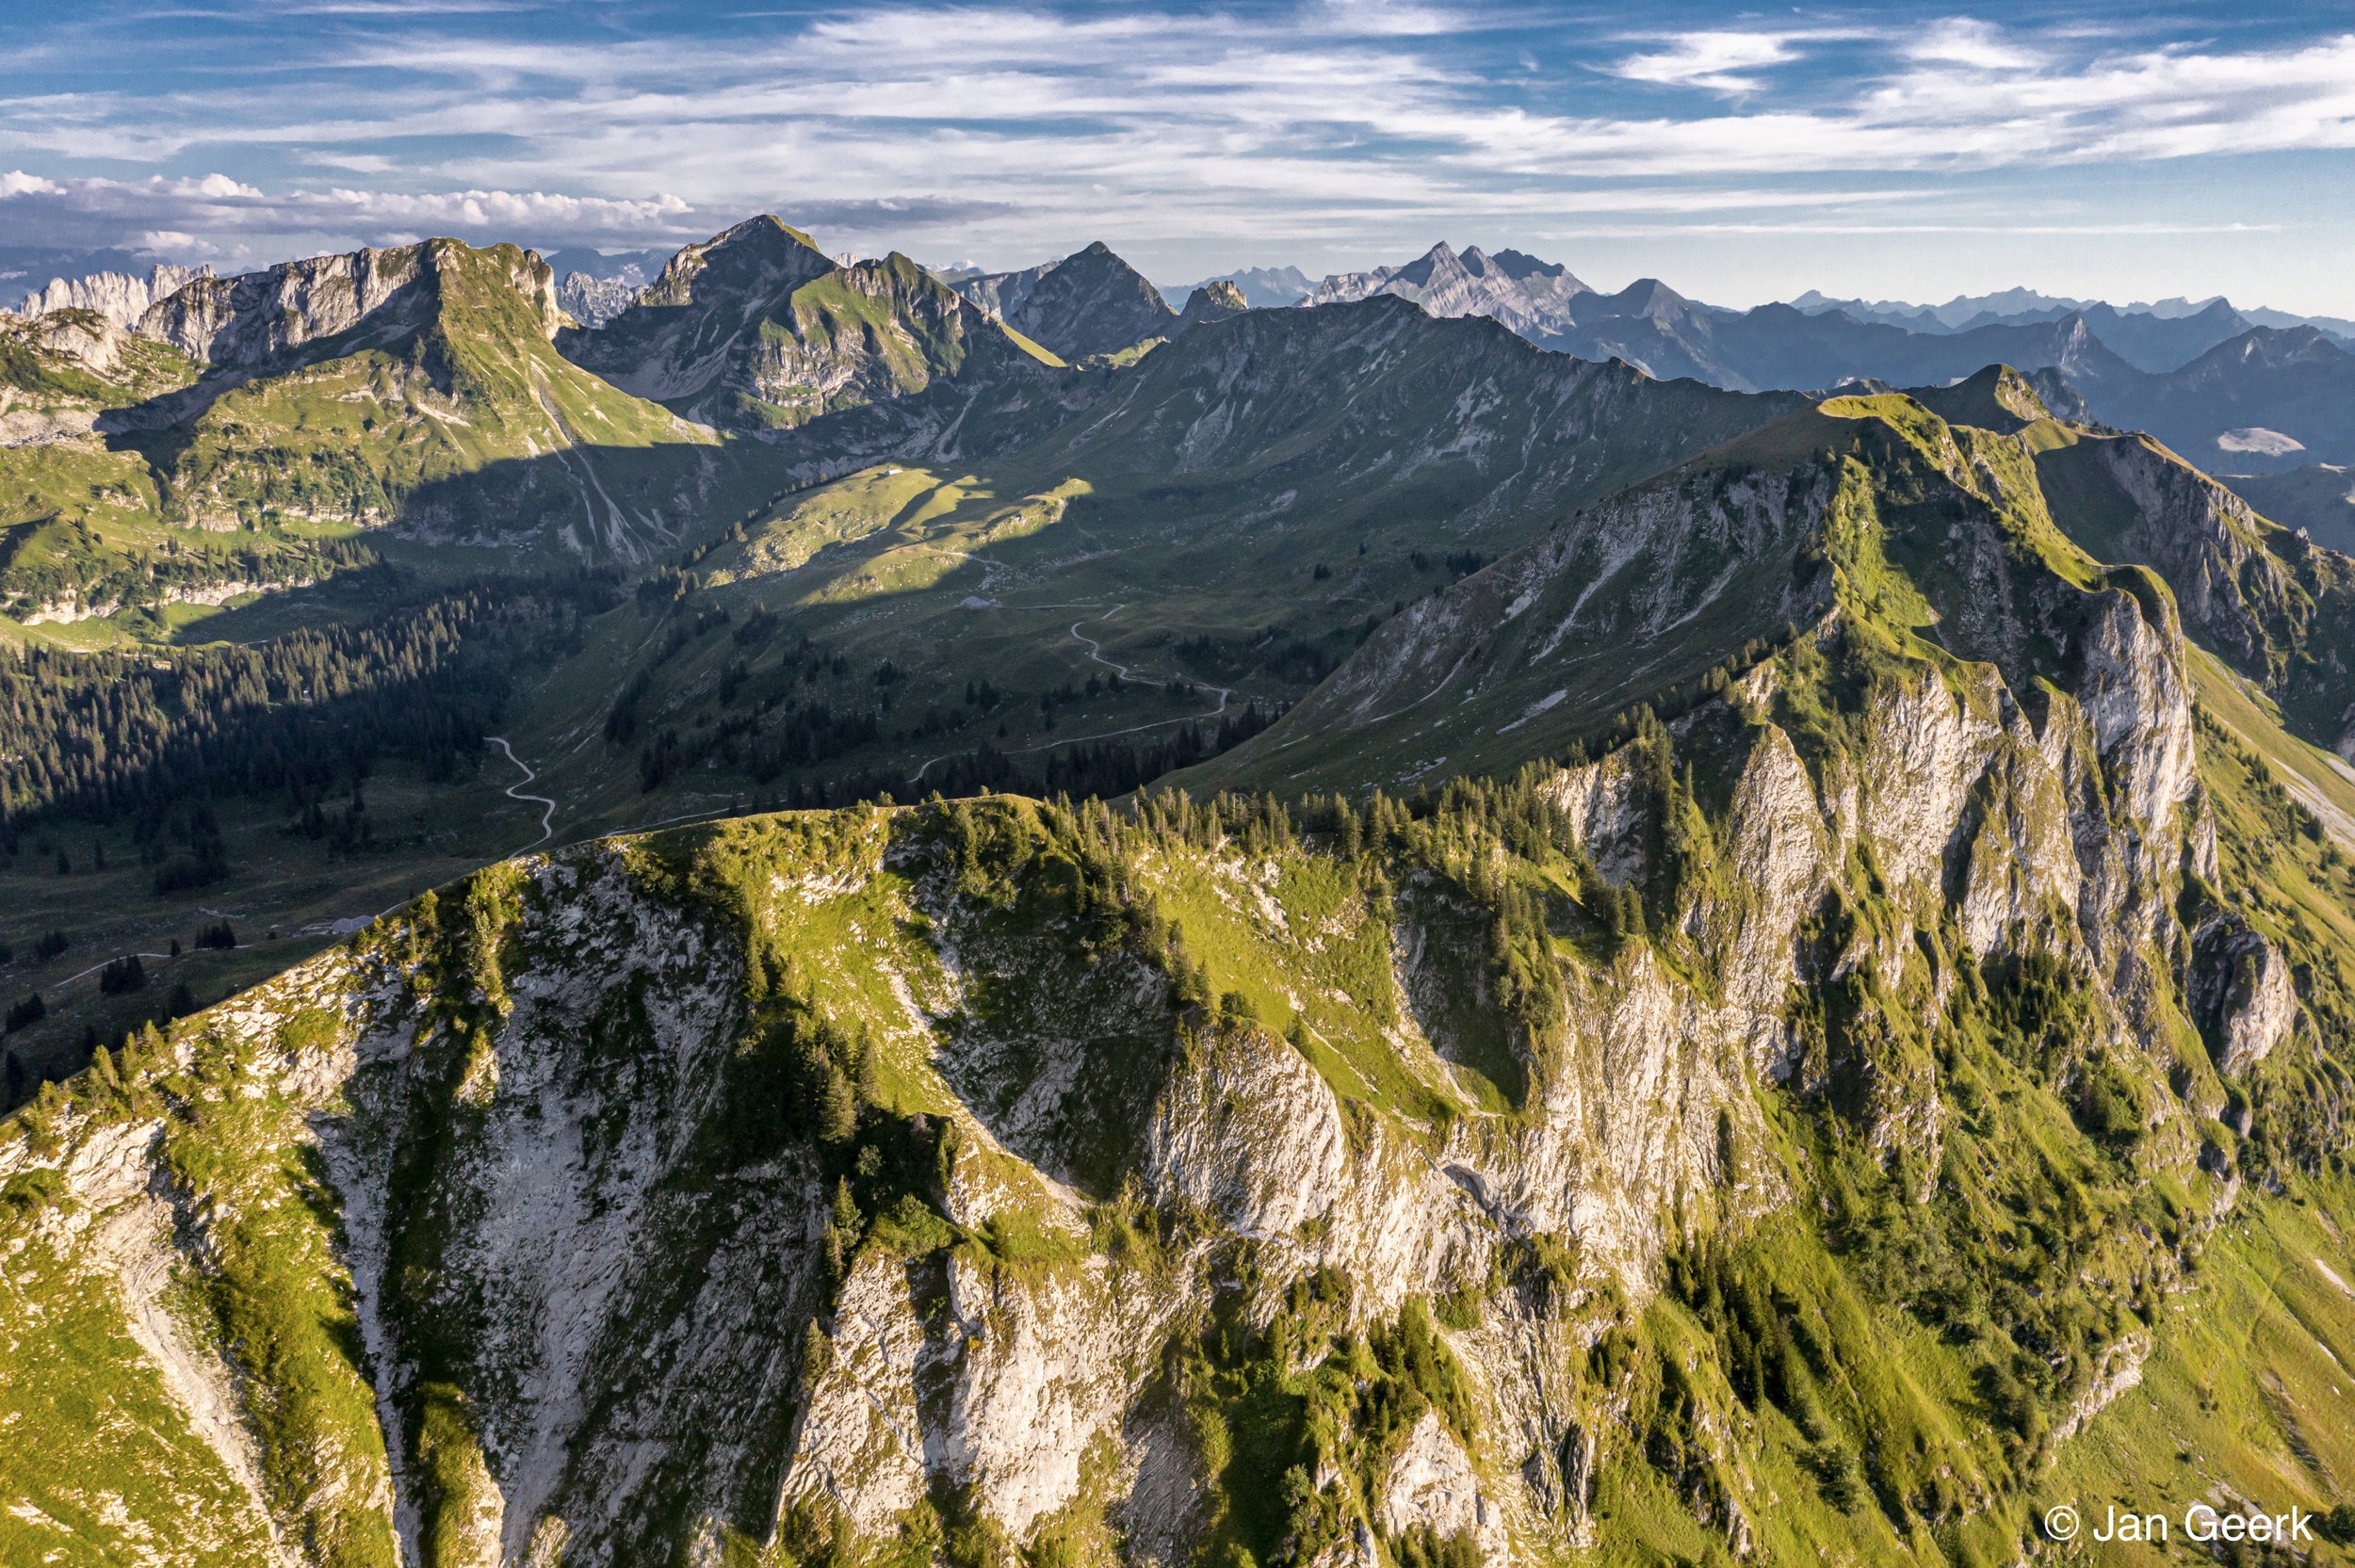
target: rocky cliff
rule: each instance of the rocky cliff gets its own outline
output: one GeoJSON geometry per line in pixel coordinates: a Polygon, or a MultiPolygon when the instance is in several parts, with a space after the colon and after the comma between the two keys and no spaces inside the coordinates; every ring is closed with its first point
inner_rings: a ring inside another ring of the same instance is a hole
{"type": "Polygon", "coordinates": [[[120,329],[134,326],[150,307],[193,282],[208,279],[213,275],[210,266],[193,268],[171,264],[158,264],[144,276],[105,270],[74,278],[54,278],[41,290],[26,296],[19,309],[21,315],[37,316],[65,311],[85,311],[100,315],[120,329]]]}
{"type": "Polygon", "coordinates": [[[560,317],[549,269],[535,255],[508,245],[479,252],[445,239],[409,246],[317,257],[231,278],[202,277],[151,306],[136,322],[139,333],[171,345],[200,363],[220,367],[252,367],[322,340],[336,338],[367,323],[391,338],[413,329],[431,314],[445,270],[466,257],[493,257],[502,265],[513,290],[528,303],[544,335],[554,331],[560,317]]]}
{"type": "Polygon", "coordinates": [[[1565,267],[1507,250],[1491,257],[1474,246],[1459,253],[1443,241],[1413,262],[1399,267],[1327,276],[1304,303],[1324,305],[1389,294],[1412,300],[1437,317],[1489,316],[1521,336],[1543,343],[1571,331],[1575,301],[1594,291],[1565,267]]]}
{"type": "Polygon", "coordinates": [[[1216,280],[1203,285],[1193,292],[1178,320],[1177,331],[1211,321],[1226,319],[1249,309],[1242,290],[1229,280],[1216,280]]]}

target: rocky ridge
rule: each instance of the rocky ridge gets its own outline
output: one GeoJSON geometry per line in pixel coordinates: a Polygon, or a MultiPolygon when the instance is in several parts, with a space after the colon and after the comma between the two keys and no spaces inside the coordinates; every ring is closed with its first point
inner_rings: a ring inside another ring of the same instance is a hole
{"type": "Polygon", "coordinates": [[[213,277],[209,265],[193,268],[174,264],[158,264],[143,276],[105,270],[74,278],[54,278],[41,289],[25,297],[17,313],[29,317],[67,311],[87,311],[105,318],[118,328],[134,327],[149,308],[190,283],[213,277]]]}
{"type": "Polygon", "coordinates": [[[1489,256],[1475,246],[1458,253],[1443,240],[1412,263],[1363,272],[1329,275],[1319,283],[1304,303],[1314,307],[1389,294],[1412,300],[1437,317],[1482,315],[1497,319],[1511,331],[1542,343],[1566,333],[1574,324],[1572,301],[1593,290],[1560,265],[1545,263],[1510,250],[1489,256]]]}
{"type": "MultiPolygon", "coordinates": [[[[312,258],[234,278],[201,278],[151,306],[135,324],[138,333],[171,345],[201,364],[220,367],[251,368],[366,325],[388,339],[414,329],[430,313],[445,270],[466,250],[454,241],[435,240],[409,246],[312,258]]],[[[545,335],[554,333],[560,318],[552,275],[537,256],[510,246],[472,254],[497,258],[512,288],[527,301],[545,335]]]]}

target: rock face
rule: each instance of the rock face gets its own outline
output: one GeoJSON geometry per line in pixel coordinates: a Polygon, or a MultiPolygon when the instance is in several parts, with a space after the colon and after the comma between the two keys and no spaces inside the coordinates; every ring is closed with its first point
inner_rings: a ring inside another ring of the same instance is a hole
{"type": "Polygon", "coordinates": [[[2085,437],[2041,455],[2038,466],[2090,501],[2083,542],[2102,559],[2146,562],[2168,581],[2193,637],[2280,703],[2304,737],[2334,750],[2355,747],[2355,703],[2347,696],[2340,653],[2355,636],[2355,581],[2342,564],[2345,558],[2260,516],[2243,499],[2146,436],[2085,437]]]}
{"type": "Polygon", "coordinates": [[[577,271],[568,273],[558,286],[558,301],[564,314],[582,326],[599,328],[635,303],[646,281],[641,269],[633,264],[612,277],[599,277],[577,271]]]}
{"type": "MultiPolygon", "coordinates": [[[[115,423],[117,410],[179,388],[194,377],[194,367],[176,352],[123,331],[106,315],[82,308],[62,308],[27,317],[0,315],[0,355],[7,368],[0,370],[0,448],[58,446],[94,454],[105,449],[100,427],[115,423]]],[[[94,498],[116,493],[102,484],[91,491],[94,498]]]]}
{"type": "MultiPolygon", "coordinates": [[[[233,278],[201,278],[150,307],[136,322],[139,333],[170,344],[202,364],[221,367],[254,367],[288,352],[381,322],[389,335],[416,325],[430,314],[443,270],[462,249],[453,241],[434,240],[410,246],[317,257],[233,278]]],[[[503,247],[510,284],[529,302],[544,334],[553,332],[560,318],[552,276],[535,255],[503,247]]]]}
{"type": "Polygon", "coordinates": [[[1443,241],[1413,262],[1399,267],[1327,276],[1304,302],[1317,306],[1387,294],[1411,299],[1437,317],[1491,316],[1518,334],[1541,342],[1567,331],[1574,324],[1571,302],[1593,290],[1563,267],[1508,250],[1490,257],[1475,246],[1458,253],[1443,241]]]}
{"type": "Polygon", "coordinates": [[[2298,1017],[2298,1003],[2287,960],[2272,943],[2233,915],[2212,919],[2194,937],[2193,1003],[2196,1014],[2211,1043],[2219,1072],[2241,1078],[2268,1058],[2290,1033],[2298,1017]]]}
{"type": "Polygon", "coordinates": [[[1468,1537],[1478,1543],[1484,1561],[1509,1561],[1510,1552],[1500,1519],[1481,1490],[1478,1474],[1466,1452],[1435,1413],[1426,1412],[1413,1428],[1384,1479],[1380,1520],[1386,1533],[1395,1537],[1424,1529],[1442,1539],[1468,1537]]]}
{"type": "Polygon", "coordinates": [[[19,309],[21,315],[37,316],[66,311],[87,311],[104,318],[119,329],[135,326],[150,308],[191,283],[213,277],[210,266],[193,268],[171,264],[158,264],[145,277],[108,271],[70,279],[54,279],[40,291],[26,296],[19,309]]]}

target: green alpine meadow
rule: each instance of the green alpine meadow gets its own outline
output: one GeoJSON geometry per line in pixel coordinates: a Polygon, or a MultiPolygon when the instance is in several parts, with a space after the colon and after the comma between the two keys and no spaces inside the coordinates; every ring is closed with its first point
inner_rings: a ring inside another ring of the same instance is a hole
{"type": "MultiPolygon", "coordinates": [[[[262,266],[70,267],[62,226],[0,347],[0,1564],[95,1568],[1917,1568],[2355,1562],[2355,583],[2347,322],[2184,299],[2124,307],[2014,290],[1934,307],[1807,297],[1736,312],[1644,280],[1610,294],[1524,251],[1470,247],[1323,277],[1265,266],[1165,287],[1099,239],[1022,267],[837,252],[817,234],[1014,220],[993,199],[813,202],[812,222],[475,190],[454,229],[262,266]],[[673,236],[653,251],[522,244],[588,214],[673,236]]],[[[211,202],[218,222],[277,200],[258,185],[11,175],[0,202],[211,202]]],[[[1632,57],[1614,77],[1740,95],[1816,36],[1772,34],[1777,51],[1632,57]]],[[[804,48],[916,49],[837,18],[804,48]]],[[[1920,61],[1998,46],[1943,24],[1920,61]]],[[[312,191],[305,224],[374,198],[312,191]]]]}

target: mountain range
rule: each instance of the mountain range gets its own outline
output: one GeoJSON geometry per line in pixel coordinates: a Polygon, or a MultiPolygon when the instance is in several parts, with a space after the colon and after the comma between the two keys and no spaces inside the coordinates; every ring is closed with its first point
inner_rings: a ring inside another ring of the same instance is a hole
{"type": "Polygon", "coordinates": [[[1459,255],[1443,242],[1405,267],[1329,276],[1303,302],[1312,306],[1362,299],[1382,293],[1410,299],[1438,317],[1483,315],[1496,319],[1519,334],[1551,347],[1575,324],[1572,300],[1595,292],[1563,267],[1508,250],[1492,258],[1474,247],[1459,255]]]}
{"type": "Polygon", "coordinates": [[[1928,308],[1860,307],[1853,312],[1820,297],[1738,313],[1699,304],[1649,278],[1605,296],[1561,268],[1510,252],[1492,260],[1475,249],[1459,255],[1443,244],[1405,267],[1329,277],[1308,299],[1313,304],[1385,291],[1416,299],[1437,315],[1489,315],[1544,347],[1587,359],[1622,359],[1662,378],[1689,377],[1736,390],[1826,390],[1859,381],[1902,386],[1957,380],[1993,362],[2058,373],[2093,416],[2113,425],[2147,428],[2212,468],[2266,473],[2355,457],[2355,434],[2342,414],[2355,403],[2355,354],[2321,326],[2263,327],[2218,299],[2196,307],[2120,311],[2105,304],[2053,299],[2021,291],[1928,308]]]}
{"type": "Polygon", "coordinates": [[[1246,279],[1205,280],[1180,310],[1103,245],[1013,273],[836,258],[766,215],[685,248],[578,314],[542,256],[440,239],[187,282],[120,320],[92,293],[0,325],[0,883],[8,1111],[0,1146],[0,1561],[382,1568],[847,1564],[2007,1563],[2055,1558],[2055,1511],[2165,1491],[2309,1516],[2317,1564],[2355,1550],[2355,1251],[2354,561],[2332,546],[2348,451],[2341,347],[2220,306],[1899,324],[1831,309],[1712,310],[1650,279],[1609,295],[1525,254],[1447,249],[1259,307],[1246,279]]]}
{"type": "Polygon", "coordinates": [[[1296,305],[1312,294],[1316,283],[1291,265],[1274,267],[1249,267],[1162,290],[1166,299],[1181,312],[1193,293],[1217,283],[1234,283],[1249,308],[1259,309],[1296,305]]]}
{"type": "Polygon", "coordinates": [[[2164,331],[2163,324],[2201,316],[2238,316],[2244,324],[2286,328],[2311,324],[2345,341],[2355,338],[2355,321],[2327,316],[2303,316],[2262,307],[2241,312],[2220,296],[2196,301],[2181,297],[2118,307],[2096,300],[2050,296],[2030,289],[2017,288],[1986,295],[1957,297],[1941,305],[1833,299],[1811,289],[1790,301],[1795,307],[1814,315],[1835,309],[1861,320],[1877,320],[1921,331],[1955,331],[1973,326],[2057,318],[2074,313],[2101,314],[2122,318],[2145,317],[2147,328],[2164,331]]]}
{"type": "Polygon", "coordinates": [[[557,331],[558,349],[627,392],[659,402],[704,424],[757,428],[799,424],[833,409],[920,390],[935,377],[953,373],[973,357],[1019,357],[1036,352],[901,255],[845,267],[773,218],[762,217],[677,253],[656,280],[598,327],[557,331]]]}

